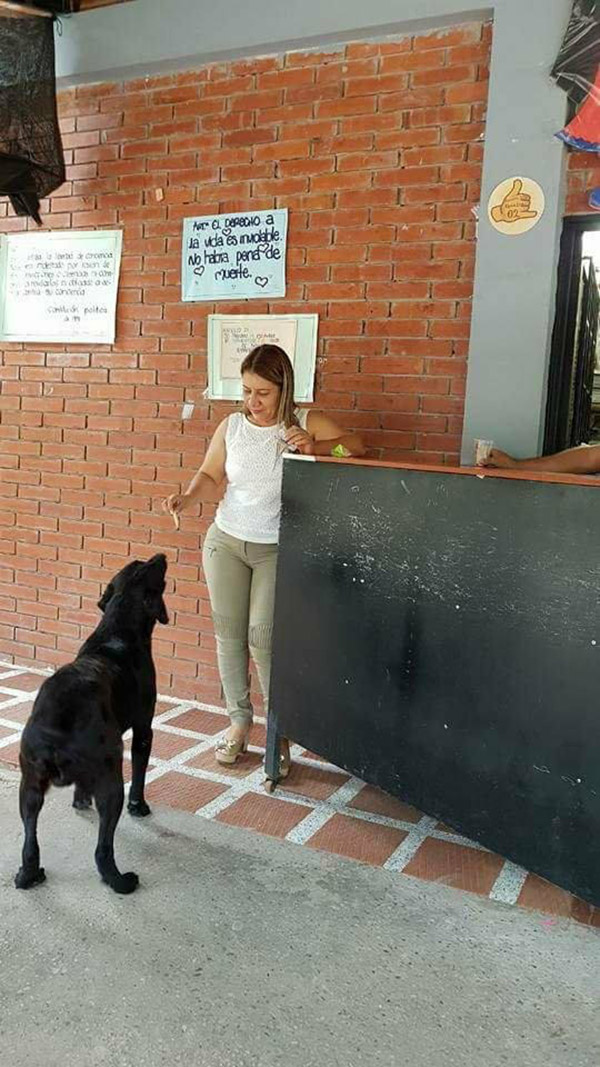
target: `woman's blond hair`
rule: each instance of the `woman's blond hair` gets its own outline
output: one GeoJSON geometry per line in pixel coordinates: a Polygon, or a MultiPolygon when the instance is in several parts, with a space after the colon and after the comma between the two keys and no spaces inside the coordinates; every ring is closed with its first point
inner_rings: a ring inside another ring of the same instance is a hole
{"type": "MultiPolygon", "coordinates": [[[[286,352],[279,346],[272,344],[262,344],[255,347],[245,358],[241,366],[241,374],[248,373],[253,373],[278,387],[280,391],[279,405],[277,419],[287,429],[297,424],[294,402],[294,371],[290,360],[286,352]]],[[[246,404],[243,413],[248,414],[246,404]]]]}

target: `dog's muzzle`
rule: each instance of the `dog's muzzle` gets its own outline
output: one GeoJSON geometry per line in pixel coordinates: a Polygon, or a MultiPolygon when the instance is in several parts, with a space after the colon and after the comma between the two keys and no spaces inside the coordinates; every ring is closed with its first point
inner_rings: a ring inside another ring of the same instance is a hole
{"type": "Polygon", "coordinates": [[[158,569],[160,569],[163,575],[166,573],[167,567],[167,556],[163,553],[158,553],[147,562],[146,566],[158,569]]]}

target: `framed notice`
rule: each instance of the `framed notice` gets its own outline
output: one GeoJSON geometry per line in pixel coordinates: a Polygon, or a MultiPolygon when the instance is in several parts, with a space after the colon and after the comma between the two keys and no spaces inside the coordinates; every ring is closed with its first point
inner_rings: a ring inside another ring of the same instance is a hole
{"type": "Polygon", "coordinates": [[[221,300],[284,297],[286,290],[286,257],[288,209],[186,218],[183,223],[182,262],[182,301],[216,301],[221,300]]]}
{"type": "Polygon", "coordinates": [[[313,402],[318,330],[318,314],[297,315],[256,315],[240,316],[212,315],[208,317],[208,397],[214,399],[238,400],[242,398],[240,370],[243,360],[253,348],[260,344],[267,343],[279,345],[286,351],[294,367],[295,387],[295,400],[299,403],[313,402]]]}
{"type": "Polygon", "coordinates": [[[113,344],[115,339],[115,317],[122,244],[122,231],[58,231],[0,236],[0,336],[3,340],[16,342],[113,344]]]}

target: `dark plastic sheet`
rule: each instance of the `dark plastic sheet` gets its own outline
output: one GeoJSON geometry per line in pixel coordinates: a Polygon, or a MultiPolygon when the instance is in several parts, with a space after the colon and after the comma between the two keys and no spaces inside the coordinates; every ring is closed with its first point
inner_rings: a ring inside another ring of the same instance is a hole
{"type": "Polygon", "coordinates": [[[53,20],[45,18],[25,16],[21,18],[0,18],[0,195],[8,195],[17,214],[31,216],[40,225],[39,202],[65,181],[64,161],[56,109],[55,61],[53,20]]]}

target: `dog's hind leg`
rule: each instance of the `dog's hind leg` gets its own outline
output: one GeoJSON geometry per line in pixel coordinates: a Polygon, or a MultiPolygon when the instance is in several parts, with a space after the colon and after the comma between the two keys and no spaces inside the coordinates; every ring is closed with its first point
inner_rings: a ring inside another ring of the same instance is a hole
{"type": "Polygon", "coordinates": [[[111,775],[95,788],[95,799],[100,818],[98,841],[95,853],[96,864],[103,881],[109,885],[115,892],[122,894],[132,893],[137,887],[139,880],[137,874],[132,872],[121,874],[116,865],[114,857],[114,834],[123,808],[124,792],[122,779],[111,775]]]}
{"type": "Polygon", "coordinates": [[[145,776],[151,750],[153,733],[149,727],[146,732],[134,731],[132,741],[132,779],[128,801],[128,811],[132,816],[141,817],[151,814],[151,810],[145,800],[144,795],[145,776]]]}
{"type": "Polygon", "coordinates": [[[40,856],[37,835],[37,826],[38,818],[44,802],[44,797],[49,785],[48,779],[41,779],[24,767],[22,771],[19,800],[21,817],[25,828],[25,839],[22,854],[22,865],[15,878],[15,886],[20,889],[26,889],[45,881],[45,871],[39,865],[40,856]]]}
{"type": "Polygon", "coordinates": [[[75,787],[72,807],[78,810],[89,810],[92,806],[92,797],[82,786],[76,785],[75,787]]]}

